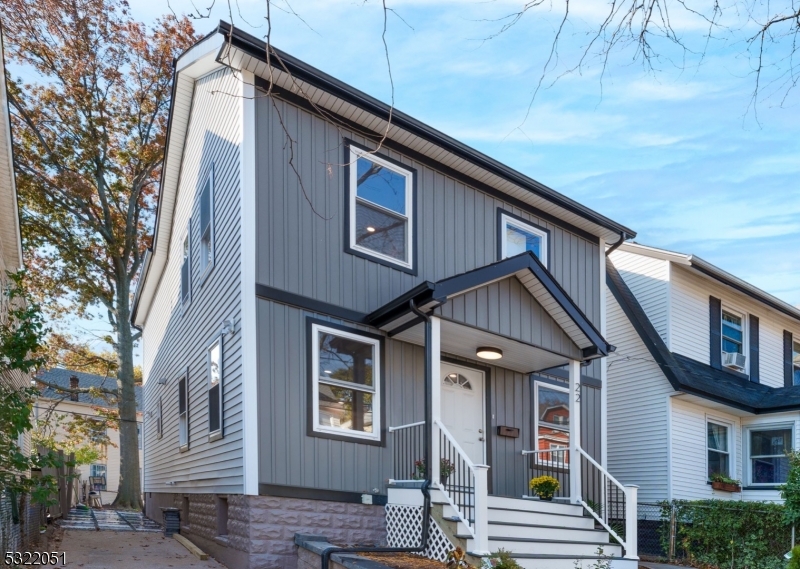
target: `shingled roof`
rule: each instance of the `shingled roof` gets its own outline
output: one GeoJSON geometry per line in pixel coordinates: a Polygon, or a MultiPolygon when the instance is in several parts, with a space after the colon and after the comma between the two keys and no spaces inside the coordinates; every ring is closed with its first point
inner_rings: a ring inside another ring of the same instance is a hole
{"type": "Polygon", "coordinates": [[[651,355],[675,390],[695,395],[755,414],[762,414],[796,410],[800,409],[800,386],[776,388],[750,381],[748,377],[734,372],[716,368],[669,350],[631,291],[610,259],[607,259],[607,285],[651,355]]]}
{"type": "MultiPolygon", "coordinates": [[[[69,388],[70,384],[70,377],[75,376],[79,381],[79,387],[83,388],[90,387],[102,387],[108,389],[116,389],[116,378],[97,375],[61,368],[54,368],[38,373],[36,377],[48,383],[69,388]]],[[[48,387],[45,387],[40,396],[51,399],[62,399],[69,400],[69,393],[48,387]]],[[[78,402],[94,405],[105,406],[109,404],[105,399],[91,396],[87,393],[79,393],[78,402]]],[[[137,410],[143,409],[142,387],[137,385],[135,388],[137,410]]]]}

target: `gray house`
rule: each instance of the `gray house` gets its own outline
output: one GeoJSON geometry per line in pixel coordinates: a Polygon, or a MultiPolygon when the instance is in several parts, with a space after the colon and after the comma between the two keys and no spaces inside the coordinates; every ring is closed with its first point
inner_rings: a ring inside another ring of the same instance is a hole
{"type": "Polygon", "coordinates": [[[634,232],[282,52],[267,53],[264,43],[223,23],[177,60],[169,132],[154,240],[136,296],[133,320],[143,331],[145,393],[144,488],[148,516],[160,519],[160,506],[181,508],[183,534],[235,567],[296,567],[295,532],[322,534],[341,544],[419,545],[422,525],[420,478],[433,481],[427,556],[441,558],[456,544],[479,556],[504,546],[526,567],[565,569],[610,554],[615,567],[636,567],[635,488],[622,487],[605,469],[605,356],[614,348],[605,341],[605,248],[634,236],[634,232]],[[528,480],[547,473],[561,482],[553,502],[531,497],[528,480]]]}

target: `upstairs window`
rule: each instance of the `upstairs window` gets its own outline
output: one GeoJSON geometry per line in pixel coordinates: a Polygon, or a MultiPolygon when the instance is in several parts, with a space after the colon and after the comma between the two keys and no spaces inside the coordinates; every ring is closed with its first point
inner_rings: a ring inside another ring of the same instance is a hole
{"type": "Polygon", "coordinates": [[[733,353],[744,354],[744,338],[743,319],[742,315],[723,309],[722,314],[722,349],[724,353],[733,353]]]}
{"type": "Polygon", "coordinates": [[[187,450],[189,442],[189,426],[188,417],[189,405],[188,378],[185,374],[178,382],[178,400],[179,414],[178,418],[179,426],[179,442],[180,450],[187,450]]]}
{"type": "Polygon", "coordinates": [[[501,259],[515,256],[527,251],[532,253],[540,260],[543,265],[547,266],[548,262],[547,250],[549,232],[502,211],[499,216],[499,255],[501,259]]]}
{"type": "Polygon", "coordinates": [[[209,428],[209,435],[212,441],[222,437],[223,418],[222,365],[222,337],[220,336],[207,348],[208,384],[209,428]]]}
{"type": "Polygon", "coordinates": [[[213,236],[213,219],[214,215],[213,206],[213,168],[207,178],[202,190],[200,197],[200,274],[205,276],[206,272],[213,264],[214,259],[213,236]]]}
{"type": "Polygon", "coordinates": [[[400,165],[351,145],[349,167],[349,251],[367,255],[387,264],[413,270],[414,258],[414,219],[414,172],[400,165]]]}
{"type": "Polygon", "coordinates": [[[800,342],[796,341],[792,341],[792,363],[793,381],[793,385],[797,386],[800,385],[800,342]]]}
{"type": "Polygon", "coordinates": [[[312,342],[312,394],[313,432],[379,441],[381,436],[380,419],[380,339],[327,327],[319,324],[312,324],[312,342]]]}
{"type": "Polygon", "coordinates": [[[189,238],[191,223],[190,221],[187,228],[187,234],[183,243],[183,256],[181,270],[181,300],[183,304],[186,304],[190,297],[190,236],[189,238]]]}
{"type": "Polygon", "coordinates": [[[707,468],[709,480],[714,474],[720,474],[726,477],[731,477],[730,463],[729,436],[729,430],[727,426],[708,421],[707,424],[707,468]]]}
{"type": "Polygon", "coordinates": [[[163,407],[162,400],[163,399],[159,398],[156,413],[156,422],[157,438],[161,439],[163,435],[163,407]]]}

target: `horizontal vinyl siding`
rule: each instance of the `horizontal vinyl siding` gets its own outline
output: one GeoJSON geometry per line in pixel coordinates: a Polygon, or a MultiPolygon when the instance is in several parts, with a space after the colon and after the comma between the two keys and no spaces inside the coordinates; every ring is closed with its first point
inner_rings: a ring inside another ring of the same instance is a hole
{"type": "Polygon", "coordinates": [[[169,258],[144,327],[145,408],[152,416],[145,415],[145,492],[242,492],[243,486],[240,315],[240,181],[241,101],[235,96],[212,95],[212,91],[236,94],[240,89],[240,81],[225,69],[200,79],[196,83],[176,206],[169,258]],[[224,439],[208,442],[208,387],[206,348],[217,336],[224,319],[233,321],[235,331],[223,338],[223,379],[224,439]],[[199,194],[213,162],[214,168],[214,266],[201,284],[200,263],[199,194]],[[179,452],[177,382],[188,367],[189,373],[189,451],[179,452]],[[183,308],[179,300],[183,240],[190,215],[192,219],[191,256],[191,302],[183,308]],[[158,397],[163,398],[163,438],[157,439],[156,426],[158,397]],[[167,379],[167,386],[158,386],[157,379],[167,379]]]}
{"type": "MultiPolygon", "coordinates": [[[[342,127],[333,125],[286,102],[270,99],[263,97],[256,100],[257,130],[257,207],[259,214],[257,233],[257,280],[263,284],[362,312],[371,312],[425,280],[435,281],[495,262],[497,258],[497,209],[501,208],[550,230],[550,269],[555,278],[598,328],[600,319],[599,242],[587,240],[384,147],[380,153],[417,170],[417,276],[344,252],[344,222],[345,192],[343,168],[343,138],[347,137],[362,145],[370,146],[365,138],[342,127]],[[293,162],[300,176],[295,174],[290,163],[287,136],[277,117],[278,111],[295,144],[293,162]]],[[[586,370],[594,377],[599,377],[599,364],[594,364],[586,370]]]]}
{"type": "Polygon", "coordinates": [[[624,251],[617,250],[611,254],[612,261],[628,287],[634,295],[650,321],[664,341],[668,342],[668,308],[669,265],[666,261],[624,251]]]}
{"type": "Polygon", "coordinates": [[[635,484],[640,486],[639,501],[650,502],[666,499],[668,495],[668,447],[667,396],[674,391],[611,293],[607,290],[607,340],[618,348],[609,360],[607,370],[608,398],[608,469],[622,484],[635,484]]]}
{"type": "Polygon", "coordinates": [[[720,298],[723,304],[747,314],[754,314],[759,318],[760,370],[760,383],[774,387],[784,387],[784,381],[782,364],[783,360],[782,346],[784,329],[792,331],[796,336],[800,336],[800,323],[778,314],[747,296],[685,268],[673,264],[671,272],[672,334],[672,350],[707,364],[710,357],[709,296],[720,298]]]}
{"type": "Polygon", "coordinates": [[[722,500],[741,499],[739,494],[713,490],[708,482],[707,451],[707,421],[711,420],[723,424],[730,424],[729,440],[734,442],[731,459],[732,472],[730,477],[741,480],[741,466],[742,446],[740,421],[738,417],[683,401],[677,396],[671,402],[672,485],[673,499],[688,500],[718,499],[722,500]]]}

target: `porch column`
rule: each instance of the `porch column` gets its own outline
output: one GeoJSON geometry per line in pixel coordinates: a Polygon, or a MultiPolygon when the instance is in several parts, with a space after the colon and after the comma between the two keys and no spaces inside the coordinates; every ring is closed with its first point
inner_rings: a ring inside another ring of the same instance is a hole
{"type": "Polygon", "coordinates": [[[427,466],[429,469],[432,485],[438,486],[440,479],[440,432],[436,421],[441,421],[441,365],[440,361],[441,351],[441,344],[440,337],[441,323],[439,317],[431,316],[426,323],[426,374],[429,379],[428,389],[429,389],[428,397],[430,414],[427,419],[431,426],[430,438],[431,443],[430,447],[431,451],[427,466]]]}
{"type": "Polygon", "coordinates": [[[572,359],[568,364],[570,399],[569,419],[570,449],[570,501],[574,504],[580,504],[582,491],[581,478],[581,472],[582,458],[579,451],[581,444],[581,408],[580,399],[581,395],[580,372],[580,362],[572,359]]]}

